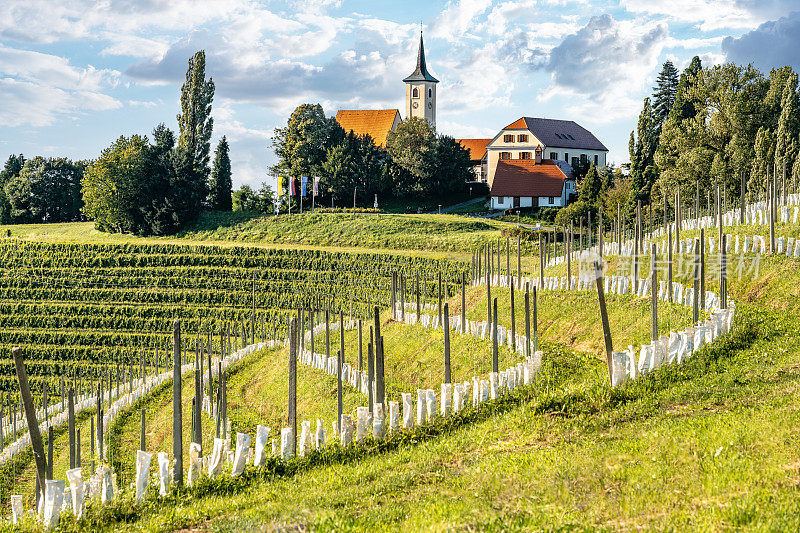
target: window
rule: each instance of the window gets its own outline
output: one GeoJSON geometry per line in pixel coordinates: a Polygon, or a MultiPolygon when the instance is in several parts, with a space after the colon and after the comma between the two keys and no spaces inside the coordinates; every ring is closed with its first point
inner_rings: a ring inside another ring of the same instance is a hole
{"type": "Polygon", "coordinates": [[[507,143],[513,143],[514,141],[514,135],[512,134],[506,134],[508,135],[504,135],[503,140],[507,143]]]}
{"type": "Polygon", "coordinates": [[[509,152],[500,152],[500,159],[502,160],[507,159],[511,159],[511,153],[509,152]]]}
{"type": "Polygon", "coordinates": [[[599,159],[598,155],[594,155],[594,164],[595,166],[599,166],[599,159]]]}
{"type": "Polygon", "coordinates": [[[520,152],[519,155],[519,159],[521,159],[526,160],[531,159],[531,152],[520,152]]]}
{"type": "Polygon", "coordinates": [[[419,96],[419,89],[416,87],[415,86],[412,90],[412,97],[414,98],[418,98],[419,96]]]}
{"type": "Polygon", "coordinates": [[[548,197],[548,203],[550,204],[554,204],[554,197],[548,197]]]}
{"type": "Polygon", "coordinates": [[[581,154],[580,157],[581,163],[585,163],[588,161],[587,154],[581,154]]]}
{"type": "Polygon", "coordinates": [[[569,155],[568,153],[564,153],[564,161],[569,162],[569,155]]]}
{"type": "Polygon", "coordinates": [[[432,98],[432,90],[430,87],[428,90],[428,97],[431,98],[432,98]]]}
{"type": "Polygon", "coordinates": [[[572,157],[572,161],[571,163],[573,167],[573,168],[577,166],[579,161],[579,158],[577,157],[572,157]]]}
{"type": "Polygon", "coordinates": [[[521,134],[517,136],[517,142],[523,143],[527,143],[528,141],[528,135],[525,135],[521,134]]]}
{"type": "Polygon", "coordinates": [[[572,138],[572,135],[567,135],[567,138],[568,136],[570,140],[575,140],[573,136],[572,138]]]}
{"type": "Polygon", "coordinates": [[[558,154],[555,152],[551,152],[550,155],[550,159],[554,161],[557,161],[558,159],[558,154]]]}

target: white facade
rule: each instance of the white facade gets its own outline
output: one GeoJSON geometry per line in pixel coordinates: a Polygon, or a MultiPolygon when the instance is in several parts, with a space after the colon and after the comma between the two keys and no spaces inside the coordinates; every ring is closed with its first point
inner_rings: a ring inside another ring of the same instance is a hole
{"type": "Polygon", "coordinates": [[[593,150],[548,146],[541,142],[529,129],[503,129],[487,147],[487,166],[488,182],[492,184],[497,166],[500,159],[535,159],[535,149],[541,145],[543,149],[543,158],[572,164],[574,159],[580,160],[584,159],[601,167],[606,165],[606,152],[601,150],[593,150]]]}
{"type": "Polygon", "coordinates": [[[436,83],[423,81],[417,82],[406,82],[406,118],[415,117],[427,119],[434,127],[436,124],[436,83]]]}

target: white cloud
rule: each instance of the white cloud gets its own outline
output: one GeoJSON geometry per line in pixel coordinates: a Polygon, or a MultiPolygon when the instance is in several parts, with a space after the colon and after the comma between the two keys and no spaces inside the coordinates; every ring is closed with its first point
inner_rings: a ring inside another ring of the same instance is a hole
{"type": "Polygon", "coordinates": [[[51,125],[58,116],[89,111],[101,111],[119,108],[122,104],[118,100],[102,92],[118,83],[119,72],[107,69],[97,69],[93,66],[81,67],[72,66],[67,59],[53,55],[17,49],[0,45],[0,79],[3,97],[0,101],[0,122],[14,126],[26,125],[39,126],[51,125]]]}
{"type": "Polygon", "coordinates": [[[640,14],[665,16],[672,20],[693,24],[703,31],[712,31],[722,29],[750,29],[765,21],[784,15],[798,8],[797,0],[621,0],[619,5],[631,13],[640,14]]]}
{"type": "Polygon", "coordinates": [[[491,0],[450,0],[445,8],[435,19],[431,28],[430,34],[434,37],[445,39],[452,42],[458,42],[466,34],[475,29],[473,23],[476,17],[483,14],[491,5],[491,0]]]}
{"type": "Polygon", "coordinates": [[[764,72],[768,72],[772,68],[790,65],[796,69],[800,69],[800,10],[774,21],[766,22],[754,30],[737,38],[727,37],[722,43],[722,51],[726,59],[742,64],[753,63],[764,72]]]}
{"type": "Polygon", "coordinates": [[[567,37],[557,46],[551,50],[547,62],[540,67],[551,73],[552,82],[549,88],[540,93],[540,99],[546,100],[556,95],[569,96],[571,109],[591,113],[595,120],[610,121],[620,117],[633,115],[639,105],[639,93],[647,84],[649,75],[658,64],[659,57],[668,37],[668,31],[666,25],[633,21],[615,21],[609,14],[593,18],[577,32],[567,37]]]}

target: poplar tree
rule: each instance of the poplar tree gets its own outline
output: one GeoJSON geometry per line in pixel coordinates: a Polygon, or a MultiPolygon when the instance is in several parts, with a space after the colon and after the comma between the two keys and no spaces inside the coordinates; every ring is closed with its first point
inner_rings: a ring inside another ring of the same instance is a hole
{"type": "Polygon", "coordinates": [[[791,171],[798,149],[797,145],[798,129],[800,129],[800,115],[797,90],[798,82],[798,76],[793,71],[788,78],[784,87],[781,103],[781,110],[776,135],[775,158],[781,173],[785,167],[788,176],[791,171]]]}
{"type": "Polygon", "coordinates": [[[181,112],[177,116],[179,128],[178,150],[182,153],[182,172],[191,172],[193,176],[183,176],[188,183],[193,183],[197,190],[190,191],[191,195],[201,193],[200,199],[205,198],[206,181],[209,174],[210,150],[210,142],[213,126],[211,111],[215,87],[212,79],[205,80],[205,54],[202,50],[195,53],[189,61],[185,81],[181,89],[181,112]]]}
{"type": "Polygon", "coordinates": [[[216,147],[215,155],[209,188],[210,188],[210,194],[209,203],[213,209],[224,211],[232,211],[232,187],[231,166],[229,154],[229,146],[224,135],[216,147]]]}

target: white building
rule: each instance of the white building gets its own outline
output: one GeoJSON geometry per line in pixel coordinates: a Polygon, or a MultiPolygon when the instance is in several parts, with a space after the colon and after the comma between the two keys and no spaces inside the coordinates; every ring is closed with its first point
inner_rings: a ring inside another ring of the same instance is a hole
{"type": "Polygon", "coordinates": [[[607,148],[590,132],[573,121],[526,117],[522,117],[501,130],[487,146],[487,166],[488,182],[491,187],[499,161],[505,160],[532,160],[537,146],[542,148],[543,158],[558,164],[568,173],[570,168],[580,160],[602,167],[606,165],[607,148]]]}
{"type": "Polygon", "coordinates": [[[534,159],[502,159],[497,163],[490,188],[491,208],[497,210],[531,207],[562,207],[567,205],[570,194],[575,192],[575,182],[556,161],[542,158],[542,149],[538,147],[534,150],[534,159]]]}

